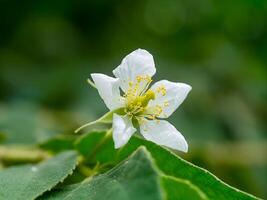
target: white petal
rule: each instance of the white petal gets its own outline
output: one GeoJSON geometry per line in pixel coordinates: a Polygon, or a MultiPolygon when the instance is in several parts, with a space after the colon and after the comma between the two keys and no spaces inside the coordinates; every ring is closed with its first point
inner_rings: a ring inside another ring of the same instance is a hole
{"type": "Polygon", "coordinates": [[[91,76],[101,97],[104,101],[107,107],[111,110],[113,110],[118,108],[123,107],[124,104],[123,99],[120,95],[119,84],[119,80],[115,78],[110,77],[106,75],[98,73],[92,73],[91,76]]]}
{"type": "Polygon", "coordinates": [[[187,152],[188,148],[187,142],[183,136],[173,125],[168,122],[164,120],[158,120],[160,121],[152,120],[146,120],[142,123],[140,127],[141,133],[144,137],[144,138],[157,144],[162,145],[167,147],[185,152],[187,152]]]}
{"type": "Polygon", "coordinates": [[[127,115],[125,116],[120,116],[116,114],[114,114],[113,117],[113,138],[115,146],[116,149],[121,147],[127,143],[132,135],[136,132],[136,130],[133,126],[131,120],[127,115]]]}
{"type": "MultiPolygon", "coordinates": [[[[126,92],[129,86],[129,82],[135,83],[136,81],[136,77],[139,76],[148,76],[152,77],[155,74],[156,70],[153,57],[148,51],[142,49],[138,49],[129,54],[123,59],[121,63],[117,68],[113,70],[113,75],[114,73],[115,77],[119,78],[121,82],[120,85],[123,91],[126,92]]],[[[143,83],[142,86],[145,87],[147,83],[143,83]]]]}
{"type": "Polygon", "coordinates": [[[154,114],[156,106],[160,106],[162,109],[162,111],[159,116],[161,118],[166,118],[170,116],[179,106],[185,99],[190,91],[192,87],[188,85],[183,83],[179,83],[171,82],[166,80],[162,80],[152,85],[151,90],[155,92],[155,99],[150,101],[147,108],[147,113],[154,114]],[[160,87],[164,87],[165,88],[165,92],[159,89],[160,87]]]}

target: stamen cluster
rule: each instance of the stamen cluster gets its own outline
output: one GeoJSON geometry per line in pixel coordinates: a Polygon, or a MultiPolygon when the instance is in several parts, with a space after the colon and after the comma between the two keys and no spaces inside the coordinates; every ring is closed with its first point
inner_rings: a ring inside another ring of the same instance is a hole
{"type": "Polygon", "coordinates": [[[151,77],[149,76],[137,76],[135,81],[133,82],[129,82],[129,87],[127,91],[124,95],[126,102],[125,112],[130,116],[136,116],[144,111],[150,100],[155,99],[155,93],[151,90],[147,90],[147,88],[152,81],[151,77]]]}
{"type": "Polygon", "coordinates": [[[155,105],[153,111],[151,112],[146,112],[146,108],[150,100],[155,100],[156,94],[157,93],[161,95],[161,96],[165,96],[167,92],[166,87],[163,85],[159,86],[155,91],[149,90],[151,89],[147,90],[147,89],[152,80],[150,76],[137,76],[135,81],[134,82],[130,81],[128,85],[129,85],[129,87],[127,91],[124,95],[125,100],[126,102],[125,113],[131,117],[136,117],[139,121],[143,121],[138,117],[146,117],[149,119],[154,120],[158,118],[162,113],[165,107],[169,106],[169,102],[167,101],[162,105],[155,105]]]}

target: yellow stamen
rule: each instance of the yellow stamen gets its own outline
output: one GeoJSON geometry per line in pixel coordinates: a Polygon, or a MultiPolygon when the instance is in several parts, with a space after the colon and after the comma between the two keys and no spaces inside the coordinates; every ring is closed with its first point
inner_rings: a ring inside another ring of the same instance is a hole
{"type": "Polygon", "coordinates": [[[149,90],[147,90],[148,87],[152,80],[150,76],[137,76],[135,80],[128,83],[129,87],[127,91],[124,95],[126,102],[125,112],[130,116],[135,118],[137,119],[139,124],[145,123],[144,122],[143,117],[146,117],[147,119],[154,120],[158,120],[158,118],[162,116],[167,116],[164,112],[164,108],[170,105],[168,101],[166,101],[162,104],[155,105],[152,112],[147,113],[146,109],[150,101],[150,100],[154,100],[156,97],[156,93],[158,93],[163,96],[165,96],[167,92],[166,87],[163,85],[158,86],[155,91],[149,90]]]}
{"type": "Polygon", "coordinates": [[[165,107],[169,106],[169,102],[167,101],[164,102],[164,107],[165,107]]]}
{"type": "Polygon", "coordinates": [[[157,93],[161,93],[162,96],[165,96],[167,92],[166,91],[166,87],[164,85],[160,85],[162,86],[159,86],[156,90],[157,93]]]}
{"type": "Polygon", "coordinates": [[[152,80],[150,76],[137,76],[135,82],[131,81],[128,83],[129,87],[127,91],[124,95],[124,96],[126,99],[126,105],[125,112],[130,115],[133,116],[144,111],[145,108],[148,104],[150,100],[155,99],[155,94],[154,92],[150,90],[146,91],[147,87],[152,80]],[[145,85],[146,84],[144,88],[144,85],[142,83],[144,81],[145,85]]]}

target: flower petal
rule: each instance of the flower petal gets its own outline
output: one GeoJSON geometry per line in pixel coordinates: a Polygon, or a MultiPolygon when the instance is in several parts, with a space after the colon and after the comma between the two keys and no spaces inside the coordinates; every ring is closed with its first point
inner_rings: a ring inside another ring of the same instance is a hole
{"type": "Polygon", "coordinates": [[[178,83],[172,82],[165,80],[161,80],[152,85],[151,90],[155,92],[155,99],[150,101],[145,112],[149,114],[153,114],[157,113],[159,118],[166,118],[170,116],[179,106],[184,100],[187,96],[191,89],[191,86],[188,85],[183,83],[178,83]]]}
{"type": "MultiPolygon", "coordinates": [[[[136,80],[138,76],[145,77],[149,76],[150,78],[155,74],[156,70],[153,57],[148,51],[142,49],[138,49],[129,54],[123,59],[121,63],[117,68],[113,70],[113,74],[118,78],[121,80],[120,85],[123,91],[125,92],[127,91],[129,87],[129,83],[131,82],[134,84],[138,81],[136,80]]],[[[142,83],[144,84],[140,84],[143,90],[145,86],[146,87],[147,83],[142,83]]]]}
{"type": "Polygon", "coordinates": [[[153,120],[149,120],[143,119],[145,120],[140,126],[141,133],[144,137],[145,139],[153,142],[157,144],[162,145],[167,147],[185,152],[187,152],[188,148],[187,142],[183,136],[173,125],[168,122],[164,120],[158,120],[160,121],[153,120]]]}
{"type": "Polygon", "coordinates": [[[116,149],[121,147],[127,143],[132,135],[136,132],[136,130],[133,126],[131,120],[127,115],[123,116],[122,116],[115,114],[113,116],[113,138],[115,146],[116,149]]]}
{"type": "Polygon", "coordinates": [[[119,84],[119,80],[115,78],[110,77],[104,74],[96,73],[92,73],[91,76],[101,97],[104,101],[107,107],[111,110],[117,109],[118,108],[123,107],[124,104],[123,99],[120,95],[119,84]]]}

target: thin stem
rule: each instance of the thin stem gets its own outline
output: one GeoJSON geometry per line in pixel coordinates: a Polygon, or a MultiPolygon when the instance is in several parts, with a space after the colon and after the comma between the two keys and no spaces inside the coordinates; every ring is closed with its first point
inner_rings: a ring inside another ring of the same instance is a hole
{"type": "Polygon", "coordinates": [[[6,163],[11,163],[9,164],[16,163],[35,163],[45,159],[49,158],[49,154],[39,149],[23,147],[19,146],[0,146],[0,161],[5,164],[6,163]]]}
{"type": "Polygon", "coordinates": [[[108,140],[111,136],[113,131],[113,128],[110,128],[106,133],[106,134],[102,140],[98,143],[89,155],[88,157],[89,157],[93,160],[97,152],[108,140]]]}
{"type": "Polygon", "coordinates": [[[78,170],[85,176],[88,177],[96,175],[98,173],[100,166],[99,162],[97,162],[95,166],[92,168],[86,167],[88,166],[82,165],[78,166],[78,170]]]}

